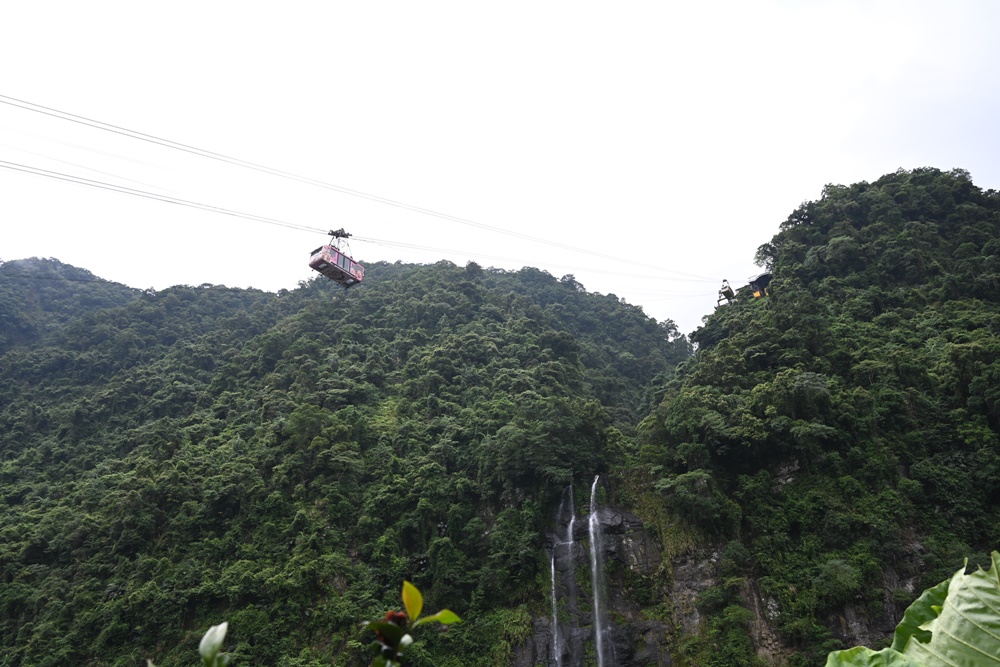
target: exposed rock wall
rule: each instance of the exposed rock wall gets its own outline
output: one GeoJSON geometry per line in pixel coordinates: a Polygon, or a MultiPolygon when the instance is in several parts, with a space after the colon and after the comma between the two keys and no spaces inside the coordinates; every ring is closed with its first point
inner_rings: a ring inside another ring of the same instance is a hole
{"type": "Polygon", "coordinates": [[[772,665],[784,665],[790,653],[787,647],[783,646],[772,626],[778,617],[778,607],[776,601],[762,596],[755,581],[747,579],[742,586],[741,595],[745,604],[753,614],[749,629],[751,638],[757,657],[772,665]]]}
{"type": "MultiPolygon", "coordinates": [[[[645,530],[640,518],[618,509],[603,506],[597,513],[602,533],[601,543],[608,580],[607,600],[611,647],[606,659],[606,667],[638,667],[648,665],[670,665],[670,640],[672,625],[664,621],[644,618],[639,605],[628,591],[637,581],[656,581],[664,566],[660,544],[645,530]]],[[[580,574],[589,571],[587,521],[578,519],[573,526],[573,546],[567,544],[567,526],[563,525],[547,536],[549,550],[566,549],[557,560],[557,574],[559,582],[560,608],[565,620],[559,622],[564,667],[582,667],[593,662],[594,635],[589,582],[580,574]],[[566,593],[574,587],[572,597],[566,593]]],[[[553,655],[553,631],[551,617],[534,618],[532,635],[525,644],[516,649],[514,667],[527,667],[556,664],[553,655]]],[[[668,591],[664,588],[658,596],[667,597],[668,591]]]]}
{"type": "MultiPolygon", "coordinates": [[[[720,552],[712,549],[698,549],[666,560],[663,547],[637,516],[613,507],[600,507],[598,515],[603,534],[602,545],[608,580],[608,611],[612,649],[604,667],[638,667],[672,664],[671,652],[679,641],[702,632],[705,620],[697,607],[698,598],[706,589],[720,584],[719,566],[720,552]],[[667,612],[648,619],[642,610],[658,605],[667,612]]],[[[560,642],[563,647],[561,667],[582,667],[595,664],[589,583],[583,575],[589,571],[587,521],[578,517],[574,526],[572,548],[560,566],[560,577],[576,583],[575,598],[561,604],[560,642]]],[[[914,587],[913,579],[902,579],[893,571],[884,573],[885,605],[876,619],[849,605],[827,618],[828,626],[844,644],[877,646],[890,636],[901,615],[894,598],[895,591],[914,587]]],[[[753,613],[748,631],[757,656],[769,665],[785,665],[794,651],[783,643],[775,628],[781,612],[776,601],[763,595],[756,581],[750,577],[741,586],[742,603],[753,613]]],[[[515,650],[514,667],[554,667],[552,615],[540,615],[534,619],[531,637],[515,650]]],[[[548,549],[566,547],[567,525],[547,535],[548,549]]]]}

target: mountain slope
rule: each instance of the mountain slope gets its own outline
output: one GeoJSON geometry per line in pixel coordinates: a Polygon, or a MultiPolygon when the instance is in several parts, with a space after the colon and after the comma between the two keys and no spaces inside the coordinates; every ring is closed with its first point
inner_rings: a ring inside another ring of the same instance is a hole
{"type": "MultiPolygon", "coordinates": [[[[758,587],[771,624],[802,664],[813,664],[838,643],[878,642],[916,592],[946,577],[964,558],[988,566],[990,550],[1000,544],[1000,245],[1000,194],[975,187],[966,172],[919,169],[891,174],[871,183],[826,187],[821,200],[801,205],[758,252],[758,259],[774,272],[769,297],[754,299],[747,294],[716,311],[692,337],[700,346],[696,358],[682,365],[663,402],[643,424],[641,458],[667,506],[734,557],[725,561],[726,580],[704,598],[713,629],[731,609],[751,605],[742,582],[758,587]]],[[[723,633],[702,637],[704,656],[726,644],[723,633]]]]}
{"type": "MultiPolygon", "coordinates": [[[[159,665],[182,664],[207,625],[226,619],[239,664],[355,664],[363,653],[356,624],[396,603],[400,581],[407,577],[424,589],[429,607],[448,605],[468,620],[447,634],[428,639],[423,656],[478,662],[483,650],[507,652],[527,621],[521,603],[536,599],[541,535],[551,504],[566,484],[608,467],[654,394],[691,349],[669,321],[658,324],[613,296],[589,295],[569,276],[560,281],[535,269],[507,272],[440,263],[434,266],[372,265],[364,284],[346,293],[321,278],[277,295],[207,285],[129,294],[51,318],[30,336],[12,337],[0,362],[0,651],[9,664],[129,664],[153,656],[159,665]]],[[[40,310],[23,309],[37,283],[4,282],[15,319],[53,311],[52,294],[36,294],[40,310]]]]}

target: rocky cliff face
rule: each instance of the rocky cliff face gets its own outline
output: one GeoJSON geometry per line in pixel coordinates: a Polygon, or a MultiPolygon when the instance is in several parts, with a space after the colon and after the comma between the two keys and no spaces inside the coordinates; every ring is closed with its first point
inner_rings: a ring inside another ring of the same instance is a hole
{"type": "MultiPolygon", "coordinates": [[[[604,667],[625,667],[649,665],[670,665],[670,638],[673,632],[672,625],[664,620],[645,618],[635,596],[629,594],[636,585],[662,579],[662,550],[657,541],[645,530],[640,518],[618,509],[603,507],[598,510],[604,566],[608,626],[606,636],[604,667]]],[[[558,667],[579,667],[595,664],[596,647],[589,551],[589,538],[586,520],[578,518],[574,521],[564,517],[557,524],[557,530],[547,535],[548,551],[556,554],[556,596],[558,609],[555,632],[551,615],[536,618],[531,639],[516,650],[515,667],[543,665],[558,667]]],[[[656,597],[656,591],[647,591],[648,597],[656,597]]]]}
{"type": "MultiPolygon", "coordinates": [[[[613,507],[603,507],[598,510],[607,594],[608,639],[604,667],[635,667],[673,665],[671,654],[681,641],[702,631],[705,620],[697,605],[699,594],[720,583],[719,567],[720,552],[702,548],[665,560],[662,546],[637,516],[613,507]]],[[[534,617],[531,637],[515,650],[514,667],[580,667],[597,664],[590,574],[589,541],[586,518],[562,518],[555,531],[546,535],[548,554],[556,553],[556,631],[551,613],[534,617]]],[[[891,635],[900,615],[891,598],[894,590],[914,585],[912,580],[900,581],[893,571],[885,574],[886,605],[876,619],[849,605],[826,620],[833,633],[847,645],[878,645],[891,635]]],[[[793,651],[783,643],[774,628],[781,612],[776,602],[762,594],[756,580],[747,579],[739,590],[743,605],[753,614],[747,629],[757,656],[770,665],[785,665],[793,651]]]]}

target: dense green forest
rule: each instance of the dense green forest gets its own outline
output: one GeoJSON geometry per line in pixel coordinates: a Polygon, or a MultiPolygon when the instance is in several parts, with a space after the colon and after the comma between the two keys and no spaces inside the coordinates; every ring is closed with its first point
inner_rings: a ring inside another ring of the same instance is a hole
{"type": "Polygon", "coordinates": [[[613,295],[588,294],[570,275],[558,280],[536,269],[509,272],[441,263],[431,266],[369,265],[366,284],[346,293],[322,277],[279,295],[207,285],[141,292],[110,283],[54,260],[26,260],[0,265],[0,336],[0,664],[132,664],[151,656],[161,665],[183,664],[207,625],[228,619],[234,657],[241,664],[364,664],[358,623],[398,604],[399,584],[408,577],[426,592],[429,607],[449,606],[468,620],[424,645],[437,664],[502,663],[531,623],[525,604],[539,597],[540,534],[550,517],[550,505],[567,484],[611,467],[678,362],[691,355],[691,346],[670,322],[657,323],[613,295]]]}
{"type": "Polygon", "coordinates": [[[692,337],[699,347],[696,358],[682,364],[663,401],[643,423],[641,458],[670,507],[724,546],[724,582],[705,592],[702,601],[712,627],[691,650],[731,659],[710,664],[750,664],[749,648],[740,627],[749,621],[740,585],[750,579],[775,606],[772,621],[800,664],[822,664],[825,651],[841,647],[834,630],[845,608],[890,631],[902,609],[923,589],[947,578],[967,555],[971,564],[990,565],[989,553],[1000,541],[1000,193],[978,189],[963,170],[920,169],[889,174],[872,183],[825,187],[821,200],[803,204],[782,224],[780,232],[757,252],[759,262],[774,273],[769,298],[744,298],[718,309],[692,337]]]}
{"type": "Polygon", "coordinates": [[[1000,533],[1000,193],[980,190],[962,170],[916,169],[849,186],[826,186],[821,199],[800,205],[756,256],[773,277],[768,297],[754,299],[744,290],[688,338],[613,295],[590,294],[573,277],[440,263],[429,266],[370,264],[364,284],[346,292],[321,277],[276,294],[210,285],[140,292],[49,258],[0,264],[0,665],[133,665],[150,656],[161,666],[187,664],[207,627],[227,619],[234,664],[363,665],[368,657],[358,623],[398,606],[400,582],[408,578],[424,591],[429,609],[452,608],[464,622],[424,636],[409,654],[414,665],[506,665],[532,632],[532,618],[546,615],[544,539],[564,487],[576,484],[580,500],[595,473],[609,479],[607,500],[640,516],[666,556],[705,557],[714,575],[697,599],[701,629],[690,635],[680,630],[669,557],[656,575],[618,577],[643,614],[675,626],[671,654],[676,665],[822,664],[827,651],[844,646],[843,617],[854,619],[881,642],[919,591],[950,576],[966,557],[987,567],[1000,533]],[[781,648],[763,651],[754,626],[770,626],[781,648]]]}

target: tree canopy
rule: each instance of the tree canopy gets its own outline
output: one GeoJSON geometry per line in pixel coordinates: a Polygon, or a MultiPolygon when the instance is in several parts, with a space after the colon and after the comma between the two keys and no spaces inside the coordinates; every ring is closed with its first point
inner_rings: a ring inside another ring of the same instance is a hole
{"type": "MultiPolygon", "coordinates": [[[[543,535],[565,486],[576,485],[581,499],[596,472],[610,480],[610,500],[643,516],[669,558],[685,549],[711,555],[713,583],[698,594],[699,630],[670,648],[677,665],[756,665],[754,627],[769,625],[791,664],[818,664],[862,626],[887,635],[917,592],[949,576],[960,562],[988,566],[1000,535],[1000,196],[974,186],[966,172],[925,168],[889,174],[871,183],[826,186],[820,199],[799,205],[755,257],[774,278],[761,299],[742,289],[691,335],[697,352],[671,321],[657,322],[614,295],[590,294],[574,277],[453,265],[371,264],[364,283],[346,293],[321,277],[275,294],[205,284],[144,291],[117,285],[51,259],[18,260],[0,265],[0,653],[12,664],[126,665],[153,656],[162,667],[181,663],[207,627],[226,619],[234,664],[355,665],[365,656],[357,624],[393,608],[403,579],[423,590],[429,608],[454,610],[464,622],[411,646],[406,655],[413,665],[484,664],[509,665],[513,648],[530,637],[532,614],[545,616],[543,535]]],[[[676,622],[669,562],[654,574],[617,573],[644,617],[676,622]]]]}
{"type": "Polygon", "coordinates": [[[966,172],[919,169],[889,174],[872,183],[825,187],[822,198],[799,206],[756,256],[773,275],[769,296],[755,299],[744,293],[732,304],[720,307],[691,338],[700,346],[695,358],[683,364],[661,403],[643,423],[641,462],[656,473],[663,501],[719,540],[735,540],[747,550],[738,574],[758,581],[764,598],[773,601],[774,619],[785,640],[799,649],[803,664],[815,664],[837,643],[838,615],[847,605],[875,625],[898,613],[918,590],[945,577],[968,555],[974,564],[989,565],[989,553],[1000,543],[1000,251],[1000,194],[975,187],[966,172]]]}
{"type": "Polygon", "coordinates": [[[345,293],[321,277],[277,294],[207,285],[140,291],[110,284],[52,259],[0,265],[4,310],[0,389],[0,653],[23,664],[131,664],[150,656],[162,667],[180,663],[206,626],[228,619],[234,659],[241,664],[352,664],[361,657],[357,622],[380,614],[404,578],[416,582],[434,607],[449,606],[469,621],[430,641],[410,657],[479,655],[482,637],[495,636],[498,646],[525,621],[509,612],[533,597],[548,505],[566,485],[612,465],[614,442],[631,432],[677,363],[691,354],[690,345],[671,322],[658,323],[613,295],[588,294],[571,276],[559,280],[534,268],[511,272],[441,262],[433,266],[369,265],[365,284],[345,293]]]}

